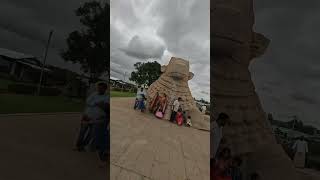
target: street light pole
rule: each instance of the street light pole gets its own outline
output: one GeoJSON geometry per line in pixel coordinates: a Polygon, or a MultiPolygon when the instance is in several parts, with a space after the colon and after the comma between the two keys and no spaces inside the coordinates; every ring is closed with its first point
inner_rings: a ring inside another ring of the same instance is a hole
{"type": "Polygon", "coordinates": [[[127,72],[124,72],[124,82],[126,82],[126,76],[127,72]]]}
{"type": "Polygon", "coordinates": [[[48,40],[46,46],[45,50],[45,54],[42,65],[40,77],[38,88],[37,94],[40,95],[41,83],[42,83],[43,73],[46,61],[48,50],[51,39],[53,32],[53,30],[51,30],[49,34],[48,40]]]}

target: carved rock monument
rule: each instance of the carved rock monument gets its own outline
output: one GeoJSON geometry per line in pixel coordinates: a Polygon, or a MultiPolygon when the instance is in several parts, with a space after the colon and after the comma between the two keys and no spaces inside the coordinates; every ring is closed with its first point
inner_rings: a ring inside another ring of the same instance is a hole
{"type": "Polygon", "coordinates": [[[167,96],[168,106],[166,109],[164,119],[170,119],[171,111],[171,106],[175,100],[179,97],[181,97],[183,101],[182,103],[182,107],[192,118],[192,123],[194,127],[209,130],[209,121],[205,119],[203,114],[199,110],[196,106],[196,104],[193,98],[190,90],[188,85],[188,81],[192,79],[194,75],[192,72],[189,72],[189,61],[180,58],[172,57],[168,65],[164,65],[160,68],[162,73],[159,79],[149,86],[147,94],[149,101],[153,99],[156,95],[156,93],[163,94],[164,92],[167,96]]]}
{"type": "Polygon", "coordinates": [[[263,54],[270,41],[262,35],[253,31],[254,19],[253,0],[211,0],[211,56],[212,60],[211,68],[213,88],[211,91],[212,102],[214,102],[213,111],[214,116],[222,112],[229,114],[231,122],[223,129],[223,133],[226,140],[221,146],[231,148],[233,155],[238,155],[242,157],[244,161],[244,173],[247,175],[254,172],[258,172],[263,180],[282,180],[287,179],[294,180],[298,179],[296,171],[291,161],[287,156],[280,145],[276,141],[274,137],[270,126],[255,90],[248,67],[253,59],[263,54]]]}

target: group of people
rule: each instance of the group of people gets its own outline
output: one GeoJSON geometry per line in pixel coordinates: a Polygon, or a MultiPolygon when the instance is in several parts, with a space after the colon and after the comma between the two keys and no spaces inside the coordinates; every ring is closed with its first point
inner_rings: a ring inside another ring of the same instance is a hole
{"type": "MultiPolygon", "coordinates": [[[[214,141],[210,144],[214,147],[211,147],[212,151],[210,161],[210,168],[211,172],[210,173],[211,179],[216,180],[240,180],[244,179],[241,171],[242,159],[237,156],[233,157],[230,149],[226,147],[222,149],[220,145],[223,141],[226,141],[223,136],[223,127],[229,123],[230,117],[224,113],[220,113],[215,121],[210,124],[212,125],[211,138],[214,141]]],[[[258,173],[255,172],[250,175],[250,180],[259,180],[260,178],[258,173]]]]}
{"type": "Polygon", "coordinates": [[[191,116],[187,116],[187,112],[183,110],[181,105],[182,99],[183,98],[179,97],[173,103],[171,110],[170,122],[175,123],[176,123],[180,126],[184,124],[187,126],[191,127],[192,125],[191,120],[191,116]]]}
{"type": "MultiPolygon", "coordinates": [[[[168,97],[167,94],[157,92],[155,96],[149,102],[148,106],[148,110],[156,117],[160,119],[164,118],[167,108],[170,104],[168,101],[168,97]]],[[[182,110],[182,99],[183,98],[179,97],[172,103],[171,107],[171,111],[170,122],[175,123],[176,123],[181,126],[181,125],[185,124],[187,126],[192,126],[191,120],[191,116],[187,116],[187,112],[182,110]]],[[[141,87],[138,90],[136,98],[134,105],[134,109],[144,112],[146,109],[146,99],[147,101],[145,89],[141,87]]]]}
{"type": "Polygon", "coordinates": [[[108,155],[107,155],[109,148],[109,128],[110,116],[109,97],[107,94],[108,84],[105,82],[97,82],[96,85],[96,89],[86,100],[86,105],[85,110],[81,118],[81,122],[80,129],[74,150],[81,152],[86,151],[90,151],[97,152],[102,167],[103,166],[107,165],[107,159],[108,155]]]}
{"type": "Polygon", "coordinates": [[[146,104],[145,104],[147,99],[146,97],[146,93],[143,87],[139,88],[138,89],[138,93],[137,91],[136,99],[134,104],[134,108],[135,110],[137,109],[141,111],[142,112],[144,112],[146,108],[146,104]]]}

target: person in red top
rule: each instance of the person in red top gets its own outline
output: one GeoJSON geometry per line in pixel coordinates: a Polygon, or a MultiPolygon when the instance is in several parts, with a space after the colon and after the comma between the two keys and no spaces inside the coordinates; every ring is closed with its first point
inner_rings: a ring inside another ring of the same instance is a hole
{"type": "Polygon", "coordinates": [[[225,153],[230,151],[227,150],[222,150],[219,155],[215,163],[213,157],[210,161],[210,172],[211,180],[232,180],[232,177],[228,174],[228,170],[231,164],[231,156],[229,153],[225,153]]]}
{"type": "Polygon", "coordinates": [[[180,107],[176,115],[176,121],[179,126],[181,126],[182,125],[184,120],[182,119],[184,119],[183,115],[182,110],[180,107]]]}

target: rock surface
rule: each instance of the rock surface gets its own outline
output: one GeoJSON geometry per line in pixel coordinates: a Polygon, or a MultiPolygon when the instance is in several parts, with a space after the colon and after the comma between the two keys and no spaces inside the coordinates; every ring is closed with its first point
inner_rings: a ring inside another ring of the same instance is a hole
{"type": "Polygon", "coordinates": [[[231,120],[228,126],[224,128],[224,135],[227,141],[221,146],[231,148],[234,155],[240,155],[244,160],[245,175],[255,172],[259,173],[263,180],[298,179],[298,175],[290,160],[280,146],[276,142],[270,126],[255,90],[248,67],[253,59],[262,55],[269,44],[269,40],[261,34],[253,32],[254,19],[253,0],[213,0],[211,3],[211,48],[212,52],[211,57],[212,61],[211,68],[213,68],[211,72],[213,87],[211,96],[214,103],[213,110],[215,116],[222,112],[226,113],[230,116],[231,120]]]}
{"type": "Polygon", "coordinates": [[[128,106],[128,104],[134,104],[134,98],[111,98],[111,144],[110,155],[111,165],[111,180],[201,180],[210,180],[209,155],[210,140],[209,132],[186,127],[177,125],[164,120],[160,120],[149,114],[133,110],[132,106],[128,106]]]}

